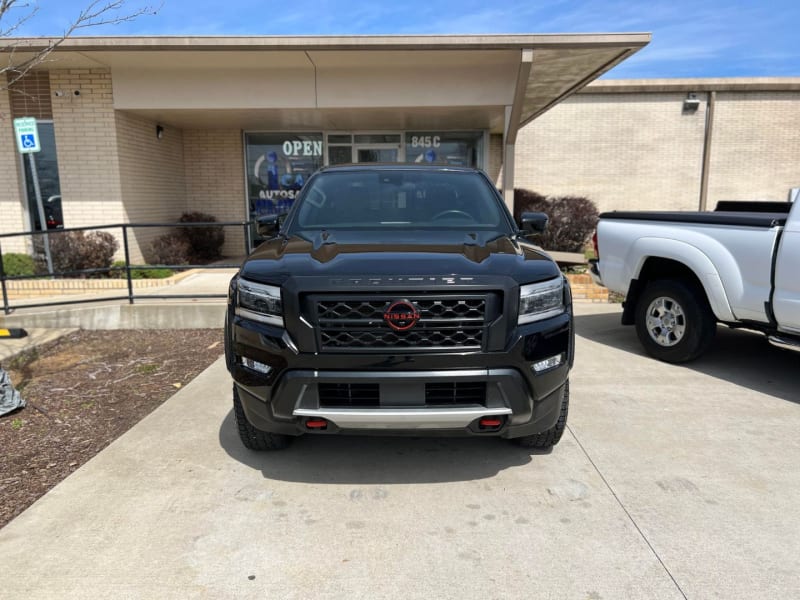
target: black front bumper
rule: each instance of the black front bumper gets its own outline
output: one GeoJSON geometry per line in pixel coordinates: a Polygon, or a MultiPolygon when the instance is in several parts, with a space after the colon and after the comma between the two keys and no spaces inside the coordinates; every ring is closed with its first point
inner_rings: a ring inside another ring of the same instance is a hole
{"type": "Polygon", "coordinates": [[[565,313],[545,320],[513,328],[501,349],[490,351],[391,352],[337,353],[301,352],[287,330],[236,316],[230,306],[226,321],[226,358],[247,418],[256,428],[273,433],[296,435],[307,433],[367,433],[427,435],[492,435],[510,438],[540,433],[553,427],[558,420],[566,381],[573,360],[574,336],[570,303],[565,313]],[[380,385],[380,405],[376,407],[331,409],[320,405],[317,390],[318,383],[355,383],[366,381],[380,385]],[[486,401],[476,405],[430,406],[425,403],[425,383],[454,382],[486,382],[486,401]],[[541,373],[534,373],[532,363],[559,354],[563,355],[562,365],[541,373]],[[270,373],[265,375],[241,365],[242,357],[257,361],[270,367],[270,373]],[[483,415],[497,417],[501,422],[499,427],[487,429],[478,425],[483,415]],[[324,430],[307,428],[307,420],[324,417],[328,423],[324,430]]]}

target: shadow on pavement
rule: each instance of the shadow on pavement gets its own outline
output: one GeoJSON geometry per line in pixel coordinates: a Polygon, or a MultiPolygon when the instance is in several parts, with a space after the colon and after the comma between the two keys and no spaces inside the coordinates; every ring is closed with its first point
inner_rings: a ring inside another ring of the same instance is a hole
{"type": "Polygon", "coordinates": [[[323,484],[354,484],[431,483],[463,481],[490,478],[506,468],[525,465],[531,462],[532,452],[515,446],[507,440],[492,438],[436,438],[318,435],[307,435],[297,438],[288,449],[274,452],[254,452],[243,447],[236,431],[232,409],[220,425],[219,438],[222,448],[234,459],[261,472],[265,478],[284,481],[323,484]]]}
{"type": "MultiPolygon", "coordinates": [[[[800,403],[800,388],[798,376],[800,365],[800,354],[775,348],[768,343],[765,336],[754,332],[730,329],[724,326],[718,326],[717,336],[710,351],[695,361],[680,366],[760,392],[793,402],[800,403]]],[[[638,355],[646,356],[633,327],[620,325],[620,312],[604,314],[584,315],[575,317],[577,335],[586,339],[638,355]]],[[[576,361],[576,367],[580,369],[580,357],[576,361]]]]}

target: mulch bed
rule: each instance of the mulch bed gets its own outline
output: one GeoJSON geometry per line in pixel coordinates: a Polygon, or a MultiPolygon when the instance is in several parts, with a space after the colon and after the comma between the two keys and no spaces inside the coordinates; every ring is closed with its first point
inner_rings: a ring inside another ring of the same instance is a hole
{"type": "Polygon", "coordinates": [[[5,361],[2,365],[27,403],[27,407],[0,418],[0,528],[170,397],[223,354],[222,329],[197,329],[192,330],[143,330],[79,331],[5,361]]]}

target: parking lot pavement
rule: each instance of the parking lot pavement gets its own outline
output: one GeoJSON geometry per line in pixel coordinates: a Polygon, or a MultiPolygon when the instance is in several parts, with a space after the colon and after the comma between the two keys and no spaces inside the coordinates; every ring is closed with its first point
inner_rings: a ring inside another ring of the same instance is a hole
{"type": "Polygon", "coordinates": [[[688,598],[793,598],[800,587],[800,520],[796,516],[800,492],[800,378],[800,354],[772,348],[762,335],[720,327],[715,344],[709,354],[688,365],[668,365],[645,357],[632,328],[619,326],[619,310],[599,305],[583,307],[576,323],[581,336],[572,391],[575,400],[571,428],[688,598]],[[587,314],[611,309],[611,314],[587,314]]]}
{"type": "Polygon", "coordinates": [[[221,360],[0,532],[0,555],[3,566],[2,597],[58,597],[447,598],[672,598],[791,597],[800,569],[800,524],[793,509],[800,495],[797,379],[798,356],[769,348],[762,337],[723,330],[712,354],[689,368],[662,364],[643,357],[631,329],[618,327],[619,306],[579,304],[577,366],[573,373],[570,430],[551,454],[531,454],[499,440],[305,437],[284,453],[255,454],[241,448],[232,425],[229,380],[221,360]]]}

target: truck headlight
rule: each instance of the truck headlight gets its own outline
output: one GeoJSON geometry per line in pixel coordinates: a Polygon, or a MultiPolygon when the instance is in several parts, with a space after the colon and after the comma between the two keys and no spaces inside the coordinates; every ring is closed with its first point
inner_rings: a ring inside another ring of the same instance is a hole
{"type": "Polygon", "coordinates": [[[236,314],[246,318],[279,326],[283,326],[283,318],[280,288],[273,286],[246,281],[239,279],[238,284],[236,314]]]}
{"type": "Polygon", "coordinates": [[[537,321],[561,314],[565,310],[564,303],[563,277],[558,278],[538,283],[521,286],[520,291],[520,298],[518,324],[523,324],[537,321]]]}

